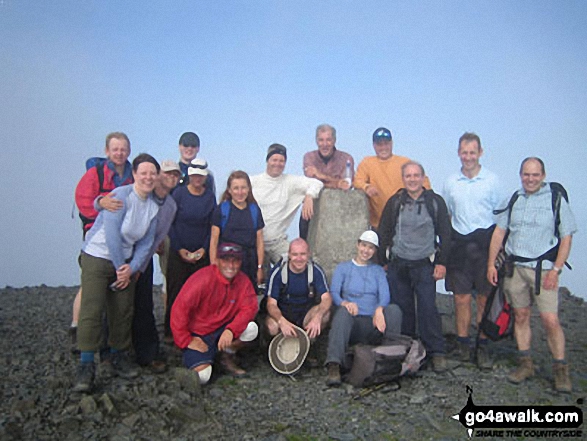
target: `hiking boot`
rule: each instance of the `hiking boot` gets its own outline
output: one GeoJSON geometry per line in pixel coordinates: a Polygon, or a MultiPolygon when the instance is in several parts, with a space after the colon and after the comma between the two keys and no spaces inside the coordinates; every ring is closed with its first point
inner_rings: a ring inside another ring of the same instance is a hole
{"type": "Polygon", "coordinates": [[[165,361],[155,359],[148,365],[151,371],[156,374],[161,374],[167,371],[167,365],[165,361]]]}
{"type": "Polygon", "coordinates": [[[488,344],[478,345],[477,352],[477,365],[479,369],[484,370],[491,370],[493,367],[493,361],[489,352],[488,344]]]}
{"type": "Polygon", "coordinates": [[[125,352],[116,352],[110,354],[110,361],[114,370],[115,374],[122,378],[129,379],[135,378],[139,376],[139,372],[138,368],[135,364],[131,362],[128,356],[125,352]]]}
{"type": "Polygon", "coordinates": [[[95,373],[95,363],[79,363],[76,373],[76,380],[72,390],[75,392],[89,392],[92,388],[94,383],[95,373]]]}
{"type": "Polygon", "coordinates": [[[331,362],[327,366],[327,371],[328,373],[326,382],[327,386],[332,387],[340,386],[342,381],[341,382],[340,364],[331,362]]]}
{"type": "Polygon", "coordinates": [[[470,354],[471,352],[469,344],[457,341],[457,347],[455,351],[456,359],[462,362],[470,362],[471,357],[470,354]]]}
{"type": "Polygon", "coordinates": [[[79,354],[79,350],[77,346],[77,326],[70,326],[68,333],[69,333],[70,339],[70,350],[72,354],[79,354]]]}
{"type": "Polygon", "coordinates": [[[224,370],[228,373],[235,377],[243,377],[246,375],[246,371],[238,366],[236,362],[236,354],[226,353],[228,352],[223,352],[220,359],[220,363],[224,370]]]}
{"type": "Polygon", "coordinates": [[[566,364],[558,363],[554,363],[553,368],[554,382],[555,388],[558,392],[569,393],[572,391],[572,386],[569,373],[569,366],[566,364]]]}
{"type": "Polygon", "coordinates": [[[535,371],[534,367],[533,362],[530,356],[523,356],[519,358],[518,367],[507,376],[508,380],[514,384],[518,384],[535,375],[535,371]]]}
{"type": "Polygon", "coordinates": [[[437,354],[432,356],[433,368],[434,372],[439,373],[445,372],[447,369],[447,361],[445,356],[441,354],[437,354]]]}

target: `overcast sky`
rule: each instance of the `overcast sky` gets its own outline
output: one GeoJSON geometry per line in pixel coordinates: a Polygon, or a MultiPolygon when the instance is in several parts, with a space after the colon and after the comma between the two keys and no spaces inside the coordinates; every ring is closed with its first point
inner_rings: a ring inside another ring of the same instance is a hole
{"type": "Polygon", "coordinates": [[[370,134],[379,126],[386,126],[394,132],[394,152],[422,161],[436,190],[460,165],[456,152],[458,137],[465,131],[477,131],[486,150],[481,163],[500,176],[509,194],[519,185],[518,169],[522,158],[532,155],[545,159],[548,179],[560,181],[567,187],[580,230],[574,239],[571,259],[575,271],[565,271],[562,281],[576,293],[585,295],[587,253],[584,157],[587,151],[587,1],[325,1],[285,0],[134,2],[96,0],[54,1],[1,0],[0,5],[0,172],[0,286],[79,284],[77,257],[81,243],[81,229],[77,213],[72,220],[73,193],[88,157],[102,154],[105,135],[112,131],[126,131],[132,142],[132,157],[145,150],[160,159],[178,158],[177,141],[183,131],[195,131],[203,141],[200,156],[206,158],[215,174],[220,193],[231,170],[241,168],[252,174],[263,172],[266,148],[275,141],[288,146],[287,172],[300,174],[303,153],[315,148],[314,129],[326,121],[338,128],[337,147],[352,154],[356,162],[373,153],[370,134]]]}

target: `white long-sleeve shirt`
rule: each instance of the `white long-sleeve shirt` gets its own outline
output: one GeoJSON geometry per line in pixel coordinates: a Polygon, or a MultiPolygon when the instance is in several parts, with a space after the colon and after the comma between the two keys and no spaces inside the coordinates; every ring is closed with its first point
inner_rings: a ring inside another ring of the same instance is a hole
{"type": "Polygon", "coordinates": [[[274,178],[265,172],[251,177],[253,194],[261,209],[265,223],[263,233],[265,242],[270,242],[278,239],[287,237],[286,232],[292,221],[298,208],[303,201],[306,195],[317,198],[323,186],[322,182],[313,178],[284,174],[274,178]]]}

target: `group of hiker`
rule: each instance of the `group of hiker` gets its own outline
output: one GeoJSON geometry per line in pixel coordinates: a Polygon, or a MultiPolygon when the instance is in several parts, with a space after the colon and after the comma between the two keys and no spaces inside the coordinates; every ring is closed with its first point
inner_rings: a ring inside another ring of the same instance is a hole
{"type": "Polygon", "coordinates": [[[487,338],[482,332],[473,343],[471,325],[473,314],[479,326],[488,294],[500,283],[514,311],[515,337],[519,352],[519,365],[507,378],[518,384],[536,373],[530,351],[530,313],[533,302],[537,304],[553,358],[554,387],[560,392],[570,392],[572,388],[565,352],[565,338],[558,316],[558,278],[568,258],[576,225],[563,186],[547,182],[544,162],[535,156],[524,159],[520,168],[521,188],[507,198],[496,175],[480,165],[483,149],[478,135],[467,132],[457,142],[462,169],[447,179],[441,195],[433,191],[422,164],[394,153],[392,133],[382,126],[371,135],[375,155],[365,157],[355,169],[352,156],[336,148],[336,128],[324,123],[316,128],[316,150],[304,154],[304,176],[283,173],[287,162],[287,148],[279,143],[268,147],[265,172],[252,177],[240,170],[232,172],[218,204],[214,179],[206,161],[198,157],[200,140],[194,132],[184,132],[179,141],[180,162],[166,160],[160,164],[150,154],[140,154],[129,164],[130,141],[121,131],[107,135],[104,158],[91,161],[76,190],[76,200],[84,226],[85,240],[80,257],[81,288],[75,300],[71,333],[80,356],[74,391],[91,391],[96,373],[95,352],[102,350],[101,371],[131,378],[140,374],[129,353],[132,346],[136,363],[162,373],[166,368],[153,313],[153,254],[157,252],[166,284],[165,340],[181,348],[185,366],[203,385],[210,380],[215,362],[234,377],[247,374],[237,363],[236,352],[250,341],[276,337],[295,338],[301,332],[310,342],[309,364],[317,363],[314,340],[329,328],[326,360],[328,386],[341,385],[349,348],[356,343],[379,344],[397,333],[420,339],[435,372],[447,371],[447,349],[436,304],[436,282],[445,278],[446,289],[454,294],[457,345],[455,356],[461,361],[476,361],[481,370],[493,367],[487,338]],[[356,251],[352,259],[337,264],[329,286],[324,270],[312,258],[306,238],[314,213],[314,202],[324,187],[346,191],[352,187],[367,194],[371,229],[354,238],[356,251]],[[289,242],[287,231],[301,206],[300,237],[289,242]],[[500,278],[494,263],[505,250],[506,275],[500,278]],[[266,284],[260,309],[257,297],[262,281],[266,284]],[[477,311],[472,312],[472,297],[476,299],[477,311]]]}

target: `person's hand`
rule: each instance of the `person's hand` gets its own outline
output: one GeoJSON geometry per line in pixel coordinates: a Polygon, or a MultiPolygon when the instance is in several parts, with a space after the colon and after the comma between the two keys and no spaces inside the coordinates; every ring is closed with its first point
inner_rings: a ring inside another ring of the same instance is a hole
{"type": "Polygon", "coordinates": [[[366,194],[370,197],[375,197],[379,195],[379,192],[377,188],[373,185],[369,185],[365,191],[366,194]]]}
{"type": "Polygon", "coordinates": [[[354,316],[358,314],[358,306],[356,303],[345,301],[344,301],[340,304],[353,316],[354,316]]]}
{"type": "Polygon", "coordinates": [[[488,267],[487,274],[487,279],[493,286],[497,286],[498,280],[498,272],[494,265],[488,267]]]}
{"type": "Polygon", "coordinates": [[[120,210],[123,206],[123,202],[120,200],[110,197],[111,192],[109,194],[99,199],[98,204],[100,207],[106,210],[113,212],[120,210]]]}
{"type": "Polygon", "coordinates": [[[544,279],[543,285],[546,290],[553,290],[557,289],[559,276],[557,270],[551,269],[553,270],[548,271],[544,279]]]}
{"type": "Polygon", "coordinates": [[[314,212],[313,207],[313,199],[310,195],[306,195],[302,207],[302,218],[305,220],[310,220],[313,216],[314,212]]]}
{"type": "Polygon", "coordinates": [[[315,314],[311,321],[307,324],[305,329],[308,335],[311,339],[315,338],[319,336],[321,332],[321,326],[322,316],[319,314],[315,314]]]}
{"type": "Polygon", "coordinates": [[[444,279],[446,274],[446,266],[442,265],[435,265],[434,270],[433,276],[436,281],[444,279]]]}
{"type": "Polygon", "coordinates": [[[287,337],[296,337],[297,333],[292,323],[282,316],[277,323],[281,332],[287,337]]]}
{"type": "Polygon", "coordinates": [[[318,172],[315,166],[307,166],[304,170],[305,174],[307,177],[316,178],[318,173],[318,172]]]}
{"type": "Polygon", "coordinates": [[[165,241],[162,241],[158,246],[155,252],[157,253],[155,254],[162,255],[164,253],[165,249],[165,241]]]}
{"type": "Polygon", "coordinates": [[[131,276],[132,275],[132,271],[129,264],[122,264],[116,272],[117,276],[117,280],[114,282],[114,286],[119,290],[125,289],[129,285],[131,276]]]}
{"type": "Polygon", "coordinates": [[[197,253],[192,253],[186,249],[183,248],[178,251],[178,253],[181,259],[187,263],[194,264],[197,260],[194,255],[197,253]]]}
{"type": "Polygon", "coordinates": [[[201,249],[196,250],[196,252],[191,254],[194,254],[195,261],[197,261],[204,257],[204,256],[206,252],[204,248],[199,248],[201,249]]]}
{"type": "Polygon", "coordinates": [[[344,179],[342,179],[338,181],[337,188],[344,190],[348,190],[351,188],[351,184],[346,180],[344,179]]]}
{"type": "Polygon", "coordinates": [[[219,340],[218,343],[218,348],[220,351],[224,351],[232,345],[234,335],[233,334],[231,330],[227,329],[225,329],[221,335],[219,340]]]}
{"type": "Polygon", "coordinates": [[[192,337],[192,338],[187,348],[203,353],[207,352],[209,348],[207,344],[199,337],[192,337]]]}
{"type": "Polygon", "coordinates": [[[382,307],[378,307],[375,311],[374,315],[373,316],[373,324],[376,329],[378,329],[379,332],[384,333],[386,328],[386,324],[383,312],[383,308],[382,307]]]}

